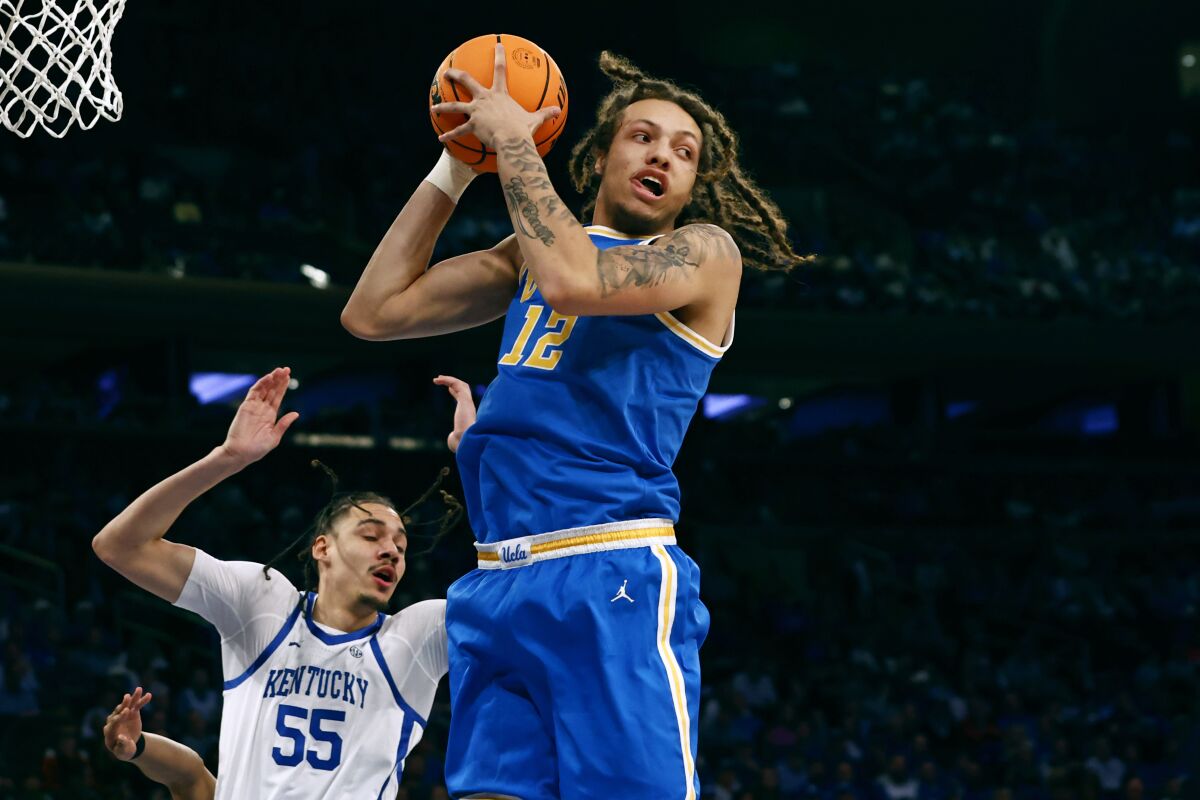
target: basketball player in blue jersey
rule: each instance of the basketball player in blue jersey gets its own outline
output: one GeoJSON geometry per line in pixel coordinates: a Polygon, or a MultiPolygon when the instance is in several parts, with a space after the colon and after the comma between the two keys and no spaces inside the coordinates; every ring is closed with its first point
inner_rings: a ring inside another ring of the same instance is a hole
{"type": "Polygon", "coordinates": [[[236,413],[224,443],[203,458],[146,491],[96,534],[92,546],[101,559],[137,585],[212,622],[220,634],[225,685],[216,798],[326,798],[395,796],[406,756],[421,738],[440,678],[448,670],[443,600],[422,601],[389,616],[383,613],[404,573],[407,536],[401,512],[386,498],[372,493],[339,494],[316,518],[306,552],[317,573],[316,592],[301,591],[270,565],[221,561],[196,548],[164,539],[166,532],[192,500],[272,451],[298,414],[278,415],[291,373],[282,367],[257,380],[236,413]]]}
{"type": "Polygon", "coordinates": [[[467,113],[469,120],[442,140],[471,132],[498,155],[499,175],[515,233],[490,250],[459,256],[427,269],[435,241],[474,173],[446,154],[410,199],[375,252],[342,314],[343,325],[360,338],[384,340],[438,335],[506,316],[497,373],[459,447],[458,459],[480,567],[450,587],[447,600],[452,716],[447,755],[447,786],[459,798],[694,800],[700,791],[695,769],[700,645],[707,632],[708,614],[699,599],[697,566],[674,545],[680,494],[671,467],[714,366],[731,343],[742,266],[787,270],[801,259],[789,247],[781,214],[738,166],[735,136],[718,113],[697,96],[606,53],[599,63],[617,86],[600,104],[597,124],[574,149],[570,167],[575,187],[586,194],[593,224],[581,227],[554,190],[530,134],[557,109],[528,113],[506,95],[504,50],[498,46],[491,90],[461,71],[446,74],[472,94],[470,102],[441,104],[434,111],[467,113]]]}

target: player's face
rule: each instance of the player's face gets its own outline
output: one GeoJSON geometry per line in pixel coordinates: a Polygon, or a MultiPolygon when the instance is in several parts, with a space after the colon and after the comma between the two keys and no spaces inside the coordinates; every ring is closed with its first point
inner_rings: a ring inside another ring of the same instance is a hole
{"type": "Polygon", "coordinates": [[[375,503],[363,503],[361,509],[352,507],[333,524],[335,535],[330,537],[325,551],[328,567],[323,576],[323,594],[328,590],[355,603],[380,610],[385,610],[405,569],[406,534],[399,514],[388,506],[375,503]]]}
{"type": "Polygon", "coordinates": [[[627,107],[607,153],[597,160],[596,170],[602,179],[597,199],[596,222],[633,235],[669,232],[676,218],[689,201],[695,183],[702,143],[702,134],[695,120],[677,104],[664,100],[648,99],[635,102],[627,107]]]}

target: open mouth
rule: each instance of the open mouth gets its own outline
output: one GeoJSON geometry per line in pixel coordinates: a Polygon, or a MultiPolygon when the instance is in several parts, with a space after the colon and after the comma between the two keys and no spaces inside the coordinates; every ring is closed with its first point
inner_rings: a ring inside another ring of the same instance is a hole
{"type": "Polygon", "coordinates": [[[640,183],[648,189],[653,194],[657,197],[661,197],[664,191],[662,184],[658,179],[651,177],[644,177],[640,179],[640,183]]]}
{"type": "Polygon", "coordinates": [[[636,194],[650,201],[660,199],[664,196],[667,189],[667,180],[665,176],[652,170],[644,170],[635,174],[631,180],[636,194]]]}
{"type": "Polygon", "coordinates": [[[372,572],[373,579],[380,588],[389,588],[395,583],[396,577],[395,569],[388,567],[382,567],[372,572]]]}
{"type": "Polygon", "coordinates": [[[635,179],[631,181],[635,195],[648,202],[655,202],[661,200],[663,191],[661,185],[657,184],[651,179],[635,179]]]}

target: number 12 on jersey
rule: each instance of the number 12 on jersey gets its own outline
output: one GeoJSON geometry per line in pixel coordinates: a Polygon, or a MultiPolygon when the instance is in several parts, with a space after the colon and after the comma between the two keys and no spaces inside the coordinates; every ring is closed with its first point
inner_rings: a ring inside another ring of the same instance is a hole
{"type": "Polygon", "coordinates": [[[546,333],[537,339],[530,353],[526,355],[527,345],[545,310],[544,305],[530,305],[527,309],[524,323],[510,351],[499,359],[499,364],[510,366],[520,365],[545,370],[554,370],[562,357],[561,347],[571,335],[577,320],[576,316],[566,316],[552,310],[544,326],[546,333]]]}

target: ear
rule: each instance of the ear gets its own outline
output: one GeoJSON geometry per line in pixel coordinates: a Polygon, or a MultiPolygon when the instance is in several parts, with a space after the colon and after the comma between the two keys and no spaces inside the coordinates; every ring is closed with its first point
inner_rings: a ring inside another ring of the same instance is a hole
{"type": "Polygon", "coordinates": [[[321,534],[314,539],[312,546],[311,553],[313,561],[319,563],[328,559],[328,552],[330,545],[330,537],[325,534],[321,534]]]}
{"type": "Polygon", "coordinates": [[[603,176],[606,154],[598,153],[595,156],[594,174],[598,176],[603,176]]]}

